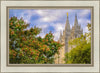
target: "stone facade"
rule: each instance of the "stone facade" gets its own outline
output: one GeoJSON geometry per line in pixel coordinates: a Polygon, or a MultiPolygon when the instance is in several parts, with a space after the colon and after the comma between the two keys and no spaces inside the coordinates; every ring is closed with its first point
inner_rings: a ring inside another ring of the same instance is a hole
{"type": "MultiPolygon", "coordinates": [[[[55,64],[64,64],[65,63],[64,60],[65,53],[70,51],[72,48],[72,46],[69,46],[68,43],[69,40],[82,36],[80,35],[83,34],[83,29],[81,29],[81,25],[78,24],[77,15],[75,15],[75,17],[74,26],[72,26],[72,30],[70,27],[68,15],[68,12],[67,14],[67,18],[65,26],[65,31],[64,29],[62,34],[60,31],[60,35],[59,42],[62,44],[64,44],[64,46],[60,48],[59,53],[60,54],[56,54],[55,57],[55,64]]],[[[73,47],[75,47],[74,44],[73,47]]]]}

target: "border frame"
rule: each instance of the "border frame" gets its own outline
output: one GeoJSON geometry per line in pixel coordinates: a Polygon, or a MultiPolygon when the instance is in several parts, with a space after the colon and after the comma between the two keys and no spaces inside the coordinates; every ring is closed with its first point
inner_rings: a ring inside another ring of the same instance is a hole
{"type": "Polygon", "coordinates": [[[6,54],[7,64],[5,64],[9,67],[20,67],[18,66],[23,67],[90,67],[94,66],[94,60],[93,62],[94,58],[94,55],[93,57],[94,53],[94,47],[93,49],[94,45],[94,41],[93,43],[94,39],[94,36],[93,38],[94,32],[94,28],[93,30],[94,24],[94,16],[93,18],[94,14],[94,7],[90,6],[45,6],[47,7],[43,6],[28,6],[30,7],[24,6],[7,6],[6,9],[6,13],[7,17],[6,20],[7,24],[6,22],[7,26],[6,29],[7,29],[6,33],[7,31],[6,35],[7,33],[7,38],[6,43],[7,41],[6,46],[6,52],[7,50],[6,54]],[[9,50],[8,52],[9,47],[8,43],[9,45],[9,19],[8,21],[9,17],[9,9],[90,9],[91,13],[91,26],[92,24],[91,29],[92,27],[91,34],[91,39],[92,37],[91,42],[91,64],[9,64],[9,52],[8,54],[9,50]]]}
{"type": "MultiPolygon", "coordinates": [[[[100,34],[100,0],[61,0],[64,1],[99,1],[99,36],[100,34]]],[[[1,0],[0,3],[0,20],[1,18],[1,1],[16,1],[14,0],[1,0]]],[[[23,73],[52,73],[50,72],[20,72],[23,73]]],[[[1,43],[0,45],[0,73],[1,71],[1,43]]],[[[60,0],[37,0],[40,1],[62,1],[60,0]]],[[[100,72],[100,68],[99,68],[99,72],[86,72],[89,73],[99,73],[100,72]]],[[[1,30],[0,31],[0,44],[1,42],[1,30]]],[[[100,48],[99,50],[99,60],[100,62],[100,48]]],[[[16,0],[19,1],[28,1],[26,0],[16,0]]],[[[99,40],[99,49],[100,47],[100,39],[99,40]]],[[[65,73],[73,73],[71,72],[62,72],[65,73]]],[[[83,72],[74,72],[77,73],[85,73],[83,72]]],[[[36,0],[28,0],[31,1],[38,1],[36,0]]],[[[57,73],[63,73],[61,72],[54,72],[57,73]]],[[[21,73],[19,72],[13,72],[15,73],[21,73]]],[[[6,72],[7,73],[13,73],[11,72],[6,72]]],[[[0,24],[0,29],[1,29],[1,25],[0,24]]],[[[99,62],[99,67],[100,67],[100,63],[99,62]]],[[[4,72],[2,72],[2,73],[6,73],[4,72]]],[[[0,22],[1,24],[1,19],[0,22]]],[[[100,38],[100,36],[98,37],[100,38]]]]}

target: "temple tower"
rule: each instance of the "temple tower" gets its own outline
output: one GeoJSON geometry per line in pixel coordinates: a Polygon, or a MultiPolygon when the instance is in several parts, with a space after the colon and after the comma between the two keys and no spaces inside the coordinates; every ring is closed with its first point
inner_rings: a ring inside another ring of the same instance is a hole
{"type": "Polygon", "coordinates": [[[73,47],[77,47],[75,45],[71,45],[71,47],[68,42],[70,41],[68,40],[72,40],[79,37],[83,34],[83,28],[82,30],[81,25],[78,24],[77,15],[76,13],[75,16],[74,26],[72,26],[72,30],[70,27],[68,14],[67,12],[67,18],[65,26],[65,30],[64,28],[63,32],[64,33],[60,32],[60,36],[59,41],[61,44],[66,44],[60,48],[59,53],[60,54],[56,54],[55,57],[55,64],[64,64],[65,63],[64,59],[65,55],[66,52],[70,52],[70,49],[71,51],[73,47]]]}
{"type": "Polygon", "coordinates": [[[77,15],[78,14],[75,14],[75,18],[74,25],[72,28],[70,38],[71,39],[77,38],[81,36],[82,33],[83,35],[83,30],[81,29],[81,25],[78,24],[77,15]]]}
{"type": "Polygon", "coordinates": [[[67,18],[65,28],[65,54],[68,50],[68,44],[70,33],[70,26],[69,22],[68,13],[67,14],[67,18]]]}

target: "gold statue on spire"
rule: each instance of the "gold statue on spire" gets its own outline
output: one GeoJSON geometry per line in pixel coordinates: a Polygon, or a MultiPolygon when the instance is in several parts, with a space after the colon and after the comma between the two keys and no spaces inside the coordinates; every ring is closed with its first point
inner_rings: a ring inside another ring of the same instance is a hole
{"type": "Polygon", "coordinates": [[[68,17],[68,13],[67,11],[67,15],[68,17]]]}

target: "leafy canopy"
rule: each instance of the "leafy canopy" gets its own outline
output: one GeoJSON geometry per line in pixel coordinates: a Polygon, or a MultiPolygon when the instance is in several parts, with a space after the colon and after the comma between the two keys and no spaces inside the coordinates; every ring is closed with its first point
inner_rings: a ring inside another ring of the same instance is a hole
{"type": "Polygon", "coordinates": [[[37,35],[42,32],[40,31],[43,30],[35,26],[32,28],[28,29],[28,26],[31,26],[25,22],[21,17],[21,19],[17,19],[17,17],[13,16],[15,17],[11,17],[9,21],[9,62],[12,64],[49,64],[54,63],[54,57],[55,53],[58,53],[58,49],[62,46],[59,42],[54,41],[54,37],[52,33],[50,32],[47,34],[46,34],[44,38],[39,37],[41,36],[37,37],[37,35]]]}

